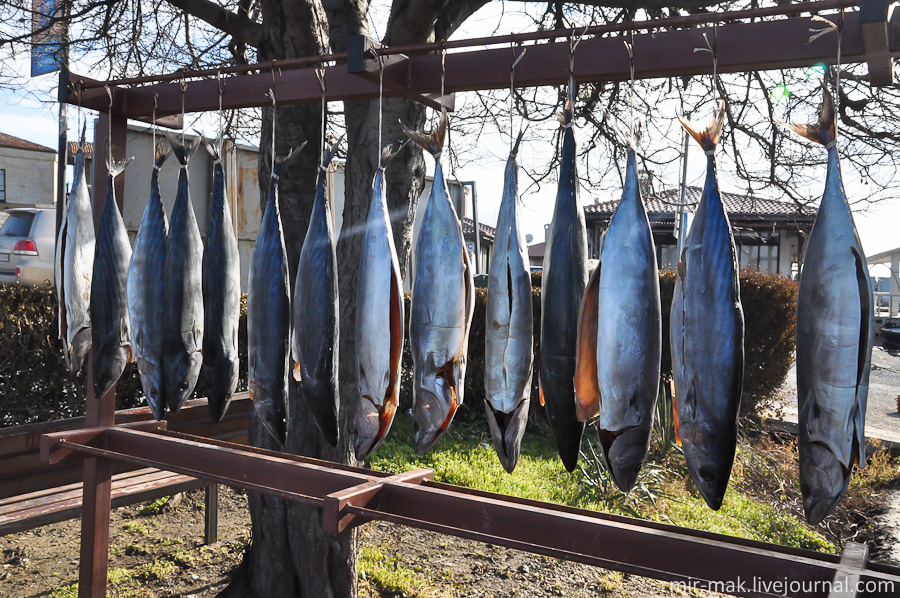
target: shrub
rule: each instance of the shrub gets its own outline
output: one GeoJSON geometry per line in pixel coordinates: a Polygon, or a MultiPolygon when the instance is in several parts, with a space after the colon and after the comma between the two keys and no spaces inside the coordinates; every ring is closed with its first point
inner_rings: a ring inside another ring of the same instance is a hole
{"type": "MultiPolygon", "coordinates": [[[[85,374],[72,375],[65,368],[57,335],[57,305],[55,293],[51,287],[25,287],[0,285],[0,425],[7,426],[80,415],[84,413],[85,374]]],[[[760,404],[780,387],[792,363],[797,283],[775,275],[746,270],[741,273],[741,292],[746,324],[744,390],[741,413],[754,413],[760,404]]],[[[469,342],[464,402],[456,417],[464,422],[483,418],[485,318],[486,289],[475,288],[475,308],[469,342]]],[[[662,372],[665,379],[672,375],[669,349],[669,316],[675,279],[673,271],[661,271],[660,277],[663,329],[662,372]]],[[[129,363],[117,387],[117,409],[123,409],[144,404],[135,365],[129,363]]],[[[534,373],[532,379],[532,397],[537,405],[540,326],[540,288],[533,288],[534,338],[534,373]]],[[[408,341],[403,352],[403,369],[401,387],[401,408],[409,409],[412,398],[413,366],[408,341]]],[[[243,299],[239,332],[240,376],[238,390],[245,390],[247,386],[246,298],[243,299]]],[[[205,396],[202,377],[194,396],[205,396]]],[[[537,417],[540,409],[532,407],[530,416],[537,417]]],[[[410,311],[407,296],[407,319],[410,311]]]]}

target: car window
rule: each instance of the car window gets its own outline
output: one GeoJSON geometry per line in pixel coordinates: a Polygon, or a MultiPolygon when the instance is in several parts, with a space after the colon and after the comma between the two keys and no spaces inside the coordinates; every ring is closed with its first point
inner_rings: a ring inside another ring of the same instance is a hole
{"type": "Polygon", "coordinates": [[[28,212],[16,212],[10,214],[0,230],[0,236],[25,237],[29,235],[34,217],[34,213],[28,212]]]}

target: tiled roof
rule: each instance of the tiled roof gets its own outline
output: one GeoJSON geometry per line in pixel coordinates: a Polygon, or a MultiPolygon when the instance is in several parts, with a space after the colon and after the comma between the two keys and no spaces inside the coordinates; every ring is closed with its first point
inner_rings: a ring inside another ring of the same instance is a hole
{"type": "Polygon", "coordinates": [[[17,149],[52,153],[56,153],[57,150],[44,146],[4,133],[0,132],[0,147],[4,147],[17,149]]]}
{"type": "MultiPolygon", "coordinates": [[[[461,220],[462,224],[462,231],[464,236],[474,236],[474,221],[468,218],[464,218],[461,220]]],[[[490,240],[494,239],[496,233],[496,229],[480,222],[480,229],[482,234],[482,238],[486,238],[490,240]]]]}
{"type": "MultiPolygon", "coordinates": [[[[796,203],[725,192],[720,192],[723,203],[729,215],[750,218],[758,217],[763,218],[769,217],[794,218],[801,220],[813,220],[817,209],[808,206],[800,207],[796,203]]],[[[673,218],[680,201],[680,189],[670,189],[657,194],[652,194],[644,197],[644,204],[648,214],[654,214],[658,216],[671,215],[673,218]]],[[[585,213],[609,217],[618,205],[619,199],[589,205],[585,209],[585,213]]],[[[694,212],[702,194],[702,189],[697,187],[686,187],[685,199],[688,209],[694,212]]]]}
{"type": "MultiPolygon", "coordinates": [[[[93,143],[90,142],[86,142],[84,148],[85,158],[89,160],[93,159],[93,143]]],[[[70,141],[68,144],[68,152],[70,157],[74,155],[78,150],[78,142],[74,141],[70,141]]]]}

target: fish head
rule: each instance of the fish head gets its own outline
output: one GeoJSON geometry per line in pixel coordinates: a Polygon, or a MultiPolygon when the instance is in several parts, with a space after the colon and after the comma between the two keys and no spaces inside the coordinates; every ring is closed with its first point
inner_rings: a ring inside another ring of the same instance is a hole
{"type": "Polygon", "coordinates": [[[826,445],[815,442],[802,442],[799,449],[800,463],[800,485],[805,515],[810,525],[817,525],[823,521],[837,505],[845,494],[849,484],[850,472],[826,445]]]}
{"type": "Polygon", "coordinates": [[[166,373],[166,379],[171,383],[166,385],[166,403],[169,409],[174,412],[178,411],[193,392],[199,377],[202,359],[200,351],[169,353],[163,355],[163,366],[166,373]]]}
{"type": "Polygon", "coordinates": [[[368,395],[362,394],[358,402],[355,420],[356,434],[355,449],[358,459],[363,462],[380,444],[390,429],[396,410],[396,403],[389,400],[380,405],[368,395]]]}
{"type": "Polygon", "coordinates": [[[495,410],[488,401],[485,401],[486,414],[495,450],[503,467],[508,473],[512,473],[517,463],[521,447],[521,441],[525,431],[530,403],[530,398],[521,400],[510,413],[495,410]]]}
{"type": "Polygon", "coordinates": [[[415,401],[412,409],[415,450],[420,455],[424,455],[448,429],[458,407],[458,400],[456,385],[461,382],[458,367],[454,368],[455,359],[434,373],[428,373],[420,380],[415,389],[415,401]]]}
{"type": "Polygon", "coordinates": [[[239,372],[239,364],[238,359],[231,360],[221,359],[211,366],[203,366],[205,385],[211,414],[215,422],[220,422],[223,417],[237,385],[239,372]]]}
{"type": "Polygon", "coordinates": [[[598,429],[601,446],[609,473],[617,487],[623,492],[629,492],[634,486],[649,449],[650,428],[642,426],[631,426],[622,430],[612,431],[598,429]]]}
{"type": "Polygon", "coordinates": [[[165,396],[163,392],[163,383],[164,377],[160,364],[152,362],[146,359],[136,359],[141,383],[148,404],[152,413],[157,420],[164,420],[166,409],[165,396]]]}
{"type": "Polygon", "coordinates": [[[96,351],[93,361],[93,375],[94,391],[95,397],[99,398],[106,394],[115,384],[120,377],[128,361],[130,361],[130,348],[127,346],[118,346],[108,351],[96,351]]]}
{"type": "Polygon", "coordinates": [[[729,480],[735,452],[735,436],[730,432],[718,429],[718,425],[703,425],[698,422],[683,422],[680,428],[682,443],[691,476],[701,495],[711,509],[718,510],[722,504],[729,480]]]}

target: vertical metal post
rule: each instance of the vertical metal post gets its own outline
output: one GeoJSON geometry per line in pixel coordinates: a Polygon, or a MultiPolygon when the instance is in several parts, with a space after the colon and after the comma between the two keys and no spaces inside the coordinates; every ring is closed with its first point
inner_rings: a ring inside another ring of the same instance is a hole
{"type": "Polygon", "coordinates": [[[475,246],[475,274],[482,274],[481,261],[481,237],[477,206],[477,194],[475,181],[467,181],[460,184],[471,188],[472,198],[472,217],[474,226],[475,246]]]}
{"type": "Polygon", "coordinates": [[[67,135],[68,120],[67,115],[67,103],[65,99],[69,82],[69,72],[66,58],[63,57],[59,75],[59,100],[58,145],[56,182],[57,186],[55,199],[56,207],[56,231],[58,235],[62,220],[65,201],[65,186],[67,159],[68,152],[67,135]]]}
{"type": "Polygon", "coordinates": [[[687,234],[687,216],[685,208],[686,198],[686,187],[687,165],[690,137],[683,129],[682,133],[684,141],[682,159],[682,166],[680,192],[680,199],[675,226],[678,236],[676,242],[676,253],[675,260],[677,264],[680,261],[687,234]]]}
{"type": "MultiPolygon", "coordinates": [[[[105,598],[107,584],[112,465],[111,461],[92,457],[83,462],[83,496],[78,594],[79,598],[105,598]]],[[[115,386],[102,397],[94,397],[92,365],[89,358],[88,365],[86,409],[86,427],[109,426],[115,424],[115,386]]],[[[95,225],[99,223],[105,201],[107,182],[104,159],[95,160],[95,191],[93,209],[95,225]]],[[[126,130],[127,119],[118,115],[112,115],[112,138],[108,141],[115,159],[123,159],[125,154],[126,130]]],[[[101,114],[95,132],[95,148],[106,147],[111,116],[101,114]]],[[[121,211],[124,181],[116,181],[117,205],[121,211]]]]}
{"type": "Polygon", "coordinates": [[[217,532],[218,504],[219,484],[213,483],[206,487],[205,492],[205,526],[204,541],[207,546],[218,542],[217,532]]]}

